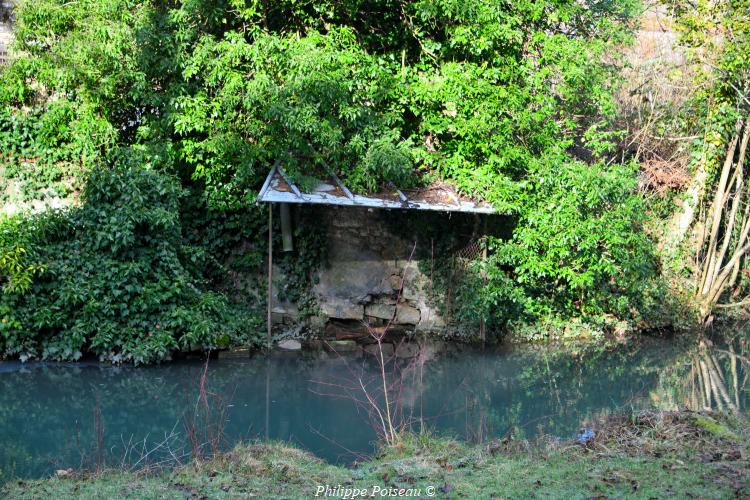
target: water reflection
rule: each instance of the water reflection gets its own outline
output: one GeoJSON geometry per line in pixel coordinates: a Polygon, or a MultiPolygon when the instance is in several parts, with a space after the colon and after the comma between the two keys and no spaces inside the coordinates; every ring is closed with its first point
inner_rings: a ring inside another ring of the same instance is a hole
{"type": "MultiPolygon", "coordinates": [[[[388,383],[396,395],[399,420],[418,431],[423,428],[475,441],[512,434],[518,438],[531,438],[541,432],[571,438],[582,423],[620,411],[645,407],[744,410],[750,401],[748,386],[750,350],[746,333],[722,344],[705,341],[682,346],[677,342],[655,341],[636,346],[605,349],[592,346],[566,349],[528,348],[507,352],[425,351],[415,360],[401,362],[388,371],[388,383]]],[[[45,476],[58,468],[92,466],[101,461],[109,465],[159,463],[188,459],[191,453],[188,424],[195,415],[203,364],[186,362],[146,368],[102,367],[95,365],[38,365],[0,364],[0,478],[45,476]]],[[[358,387],[363,384],[377,400],[379,369],[372,357],[344,358],[319,353],[244,360],[211,361],[207,377],[208,390],[225,404],[218,410],[223,437],[219,446],[226,448],[241,440],[264,438],[289,440],[332,462],[347,462],[373,452],[376,430],[358,387]]]]}
{"type": "Polygon", "coordinates": [[[750,377],[750,361],[747,335],[737,335],[730,338],[714,342],[709,339],[700,339],[695,347],[686,351],[675,359],[672,365],[667,368],[661,378],[658,389],[652,394],[652,398],[657,406],[670,409],[687,408],[694,410],[712,410],[736,412],[746,412],[750,387],[747,382],[750,377]]]}

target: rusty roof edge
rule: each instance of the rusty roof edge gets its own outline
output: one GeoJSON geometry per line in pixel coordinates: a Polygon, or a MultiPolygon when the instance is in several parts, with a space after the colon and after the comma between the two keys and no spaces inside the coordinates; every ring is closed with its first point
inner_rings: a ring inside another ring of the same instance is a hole
{"type": "Polygon", "coordinates": [[[372,208],[401,209],[429,210],[436,211],[470,213],[493,214],[499,213],[493,207],[481,206],[468,202],[463,202],[459,205],[451,204],[447,205],[415,201],[411,200],[407,203],[376,198],[372,198],[356,195],[351,199],[344,197],[333,196],[322,194],[308,194],[303,202],[294,193],[269,190],[260,201],[270,203],[292,203],[317,204],[335,206],[365,207],[372,208]]]}
{"type": "Polygon", "coordinates": [[[482,206],[473,202],[465,202],[452,197],[456,203],[451,205],[426,202],[413,199],[404,200],[405,196],[400,190],[396,189],[399,194],[400,201],[394,201],[386,199],[370,197],[352,194],[334,173],[329,171],[330,175],[346,195],[346,197],[334,196],[322,193],[308,193],[302,194],[296,186],[286,176],[278,165],[273,166],[256,202],[275,203],[297,203],[320,204],[339,206],[345,206],[398,209],[410,209],[468,213],[499,214],[493,206],[482,206]],[[285,180],[293,192],[277,191],[270,186],[276,172],[285,180]]]}
{"type": "Polygon", "coordinates": [[[260,191],[256,200],[256,205],[261,201],[266,192],[269,188],[274,175],[276,172],[280,163],[280,160],[276,160],[268,174],[260,191]]]}

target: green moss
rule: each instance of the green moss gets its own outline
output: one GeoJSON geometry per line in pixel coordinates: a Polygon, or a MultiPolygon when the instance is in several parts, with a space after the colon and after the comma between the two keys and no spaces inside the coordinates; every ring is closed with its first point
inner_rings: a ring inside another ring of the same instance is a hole
{"type": "Polygon", "coordinates": [[[707,416],[695,417],[694,421],[695,425],[706,431],[712,435],[718,437],[723,438],[736,439],[737,437],[735,433],[727,426],[707,416]]]}

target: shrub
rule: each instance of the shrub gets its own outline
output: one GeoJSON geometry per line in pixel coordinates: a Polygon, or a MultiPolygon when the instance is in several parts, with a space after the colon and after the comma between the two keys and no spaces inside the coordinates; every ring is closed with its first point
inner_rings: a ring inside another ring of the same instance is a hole
{"type": "Polygon", "coordinates": [[[223,295],[204,290],[197,265],[199,251],[183,244],[179,214],[180,201],[183,191],[176,180],[164,174],[138,168],[117,170],[98,168],[90,174],[80,208],[31,215],[4,234],[5,241],[26,239],[26,258],[44,267],[44,272],[35,274],[27,289],[6,288],[0,298],[0,355],[72,361],[87,353],[98,355],[100,359],[115,362],[147,363],[167,359],[174,350],[182,348],[215,348],[254,338],[247,316],[232,310],[223,295]]]}
{"type": "Polygon", "coordinates": [[[642,227],[645,213],[641,198],[636,191],[636,179],[630,166],[587,165],[560,157],[543,158],[533,168],[532,182],[528,182],[519,211],[519,219],[511,240],[495,240],[489,261],[490,275],[503,277],[491,281],[483,293],[488,299],[499,294],[498,288],[523,289],[524,313],[534,319],[551,315],[593,317],[610,314],[637,322],[646,319],[659,303],[663,290],[657,283],[658,261],[654,244],[642,227]]]}
{"type": "Polygon", "coordinates": [[[34,274],[43,270],[43,267],[30,262],[27,252],[29,244],[29,239],[21,217],[0,218],[0,282],[3,292],[12,293],[22,293],[30,287],[34,274]]]}

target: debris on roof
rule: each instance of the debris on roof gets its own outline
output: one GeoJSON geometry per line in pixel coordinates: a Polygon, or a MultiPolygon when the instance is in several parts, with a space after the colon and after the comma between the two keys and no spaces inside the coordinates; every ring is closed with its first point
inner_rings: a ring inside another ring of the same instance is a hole
{"type": "Polygon", "coordinates": [[[270,171],[258,196],[258,202],[271,203],[286,203],[309,204],[398,209],[407,209],[490,214],[496,213],[495,208],[490,204],[472,201],[457,194],[452,187],[438,182],[424,188],[402,191],[394,186],[390,191],[364,196],[353,194],[334,173],[330,173],[329,178],[320,183],[310,192],[303,193],[285,174],[277,162],[270,171]]]}

